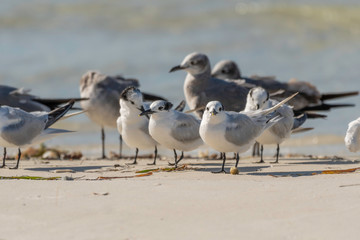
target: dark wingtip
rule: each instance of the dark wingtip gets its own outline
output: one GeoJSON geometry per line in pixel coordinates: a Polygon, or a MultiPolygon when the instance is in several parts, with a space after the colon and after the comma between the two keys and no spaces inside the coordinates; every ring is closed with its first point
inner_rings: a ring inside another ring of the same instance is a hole
{"type": "Polygon", "coordinates": [[[328,111],[332,109],[332,108],[349,107],[353,107],[356,105],[354,104],[328,104],[324,103],[322,104],[313,106],[309,106],[299,110],[300,111],[328,111]]]}
{"type": "Polygon", "coordinates": [[[159,96],[143,92],[142,95],[143,93],[143,97],[145,101],[151,101],[162,100],[166,101],[168,100],[164,98],[159,96]]]}
{"type": "Polygon", "coordinates": [[[355,96],[359,95],[359,92],[357,91],[353,91],[349,92],[335,93],[328,93],[322,94],[322,95],[320,99],[322,101],[334,99],[339,98],[346,97],[355,96]]]}
{"type": "Polygon", "coordinates": [[[175,109],[177,111],[182,112],[184,109],[186,105],[185,99],[184,101],[183,99],[175,109]]]}
{"type": "Polygon", "coordinates": [[[63,106],[53,110],[52,111],[48,113],[48,120],[46,124],[45,129],[46,129],[52,125],[68,112],[74,104],[75,102],[75,100],[73,99],[68,102],[68,103],[63,106]]]}

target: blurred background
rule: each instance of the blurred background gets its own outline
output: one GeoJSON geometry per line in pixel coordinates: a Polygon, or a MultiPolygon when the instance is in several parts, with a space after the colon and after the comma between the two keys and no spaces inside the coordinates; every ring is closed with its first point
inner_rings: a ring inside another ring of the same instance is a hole
{"type": "MultiPolygon", "coordinates": [[[[232,0],[222,1],[182,0],[131,1],[47,0],[13,0],[0,3],[0,74],[1,84],[17,87],[31,88],[33,94],[43,97],[79,97],[79,83],[81,75],[92,68],[108,75],[119,74],[140,79],[142,90],[164,96],[176,104],[184,98],[182,85],[185,77],[185,72],[168,73],[170,68],[180,63],[187,54],[196,51],[207,54],[213,66],[219,60],[225,59],[236,60],[244,76],[255,74],[264,75],[275,75],[280,81],[287,81],[291,78],[308,81],[317,86],[320,92],[328,92],[360,90],[360,3],[356,0],[312,0],[298,1],[280,0],[236,1],[232,0]]],[[[357,107],[337,109],[327,113],[327,120],[309,120],[305,127],[315,127],[314,131],[296,136],[282,149],[282,153],[293,152],[312,154],[349,154],[342,141],[349,122],[360,116],[360,96],[338,100],[344,103],[355,103],[357,107]]],[[[72,146],[89,154],[100,154],[100,129],[84,115],[60,124],[80,133],[51,140],[46,144],[72,146]]],[[[108,129],[107,134],[108,150],[117,150],[117,131],[108,129]]]]}

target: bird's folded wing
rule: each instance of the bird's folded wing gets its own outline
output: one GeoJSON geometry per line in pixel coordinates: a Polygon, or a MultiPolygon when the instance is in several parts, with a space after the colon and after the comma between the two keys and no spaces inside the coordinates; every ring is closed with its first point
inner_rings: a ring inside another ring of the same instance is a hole
{"type": "Polygon", "coordinates": [[[179,114],[177,119],[174,121],[173,126],[171,130],[171,136],[178,141],[183,142],[187,142],[196,140],[200,138],[199,132],[199,128],[200,124],[199,120],[194,117],[195,116],[183,114],[179,114]]]}
{"type": "Polygon", "coordinates": [[[234,144],[234,145],[243,146],[249,143],[259,136],[260,132],[262,128],[256,125],[250,118],[243,114],[229,114],[227,120],[227,121],[223,123],[226,124],[225,137],[226,140],[234,144]]]}

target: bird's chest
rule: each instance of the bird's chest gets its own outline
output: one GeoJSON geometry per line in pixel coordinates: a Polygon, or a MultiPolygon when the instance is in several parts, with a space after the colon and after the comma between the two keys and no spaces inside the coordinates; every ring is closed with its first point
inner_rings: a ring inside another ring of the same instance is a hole
{"type": "Polygon", "coordinates": [[[156,120],[150,119],[149,124],[149,132],[150,134],[156,141],[162,143],[160,142],[170,141],[171,127],[171,121],[165,121],[164,119],[158,120],[156,120]]]}
{"type": "Polygon", "coordinates": [[[203,139],[206,143],[210,145],[219,144],[219,142],[221,142],[225,140],[224,134],[225,130],[223,126],[220,124],[201,124],[200,129],[200,134],[203,139]]]}

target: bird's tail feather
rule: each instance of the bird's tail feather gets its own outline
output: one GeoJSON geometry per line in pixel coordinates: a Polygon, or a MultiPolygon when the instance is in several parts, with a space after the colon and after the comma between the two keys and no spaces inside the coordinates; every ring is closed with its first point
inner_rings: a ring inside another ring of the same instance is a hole
{"type": "Polygon", "coordinates": [[[45,129],[49,128],[52,125],[62,117],[66,114],[76,101],[72,100],[66,104],[65,105],[54,110],[48,113],[48,120],[46,124],[45,129]]]}
{"type": "Polygon", "coordinates": [[[266,115],[273,112],[279,108],[293,98],[298,94],[298,92],[294,94],[287,98],[286,98],[274,106],[265,110],[261,111],[262,116],[263,115],[266,115]]]}
{"type": "Polygon", "coordinates": [[[327,111],[333,108],[346,107],[353,107],[356,105],[352,104],[329,104],[323,103],[319,105],[305,107],[302,109],[299,110],[302,111],[327,111]]]}
{"type": "Polygon", "coordinates": [[[74,102],[86,100],[90,99],[88,98],[68,98],[54,99],[36,98],[32,99],[32,100],[45,105],[49,107],[50,109],[54,109],[59,107],[59,105],[67,103],[72,100],[76,101],[74,102]]]}
{"type": "Polygon", "coordinates": [[[165,98],[151,94],[142,92],[143,98],[145,101],[151,101],[162,100],[167,101],[165,98]]]}
{"type": "Polygon", "coordinates": [[[265,130],[271,127],[279,121],[283,119],[284,117],[280,115],[274,115],[273,117],[267,120],[265,126],[264,125],[264,130],[265,130]]]}
{"type": "MultiPolygon", "coordinates": [[[[309,119],[315,119],[320,118],[324,119],[327,118],[327,115],[320,114],[312,112],[306,112],[308,120],[309,119]]],[[[296,117],[297,117],[303,114],[305,112],[301,111],[295,111],[294,109],[294,113],[296,117]]]]}
{"type": "Polygon", "coordinates": [[[298,128],[297,128],[291,131],[291,134],[295,134],[309,131],[315,129],[311,127],[307,128],[304,128],[300,127],[298,128]]]}
{"type": "Polygon", "coordinates": [[[333,99],[345,97],[354,96],[358,95],[360,93],[357,91],[352,91],[350,92],[333,93],[328,93],[322,94],[322,95],[320,99],[322,101],[333,99]]]}
{"type": "Polygon", "coordinates": [[[40,143],[49,139],[57,136],[61,134],[67,133],[71,133],[75,131],[64,130],[66,129],[47,128],[39,135],[35,138],[33,139],[32,144],[36,143],[40,143]]]}
{"type": "Polygon", "coordinates": [[[64,115],[60,120],[64,120],[71,117],[78,115],[79,115],[86,112],[88,110],[84,110],[80,111],[64,115]]]}
{"type": "Polygon", "coordinates": [[[292,130],[299,128],[307,119],[307,114],[305,113],[299,116],[294,118],[294,122],[292,130]]]}
{"type": "Polygon", "coordinates": [[[175,109],[176,110],[180,112],[182,112],[184,109],[186,105],[186,103],[183,99],[175,109]]]}

